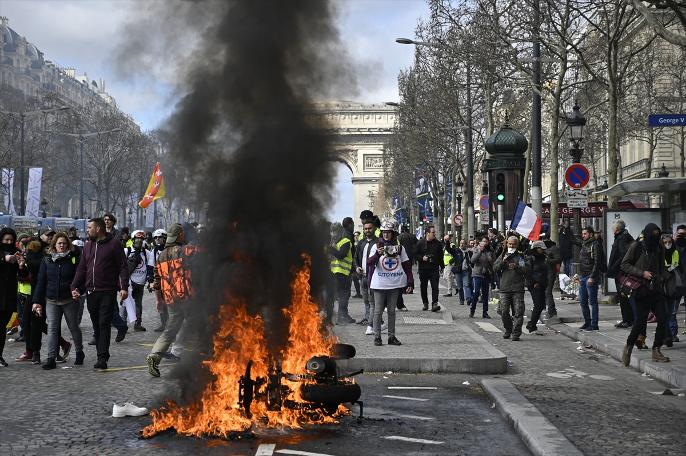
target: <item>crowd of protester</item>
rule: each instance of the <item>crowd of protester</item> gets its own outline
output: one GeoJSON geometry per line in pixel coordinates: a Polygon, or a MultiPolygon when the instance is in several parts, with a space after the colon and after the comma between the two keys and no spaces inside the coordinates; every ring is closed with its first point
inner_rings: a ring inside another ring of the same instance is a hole
{"type": "MultiPolygon", "coordinates": [[[[160,339],[166,340],[153,348],[152,358],[178,359],[180,344],[176,343],[171,352],[167,351],[174,342],[183,320],[168,306],[187,297],[176,292],[176,277],[169,269],[169,265],[183,268],[184,257],[193,254],[188,248],[179,254],[175,248],[184,245],[196,228],[192,225],[173,224],[167,230],[158,229],[153,232],[116,227],[117,219],[112,213],[89,220],[85,238],[80,238],[75,227],[59,233],[48,226],[37,233],[17,233],[10,227],[0,228],[0,326],[7,329],[0,331],[0,367],[10,366],[3,356],[7,336],[17,334],[13,342],[25,344],[24,352],[14,360],[41,365],[45,370],[55,369],[58,363],[66,363],[73,348],[75,365],[84,365],[84,336],[80,327],[85,307],[88,311],[94,330],[89,344],[96,347],[95,369],[106,369],[110,354],[111,327],[117,330],[115,342],[123,341],[131,324],[134,332],[144,332],[142,300],[146,290],[154,294],[160,322],[154,331],[162,333],[160,339]],[[71,342],[64,338],[62,332],[63,317],[71,336],[71,342]],[[41,350],[46,357],[41,361],[41,350]]],[[[149,360],[151,374],[158,373],[155,363],[149,360]]]]}
{"type": "MultiPolygon", "coordinates": [[[[435,226],[423,226],[423,234],[418,240],[406,227],[400,230],[394,219],[382,219],[367,210],[359,214],[363,232],[353,232],[354,221],[348,217],[341,223],[332,223],[331,242],[328,252],[331,260],[330,283],[326,309],[327,321],[333,323],[335,299],[339,302],[337,325],[357,324],[366,325],[366,335],[373,335],[375,345],[382,345],[381,333],[387,331],[389,345],[401,345],[395,333],[395,311],[407,311],[402,294],[412,293],[415,285],[412,266],[417,266],[422,310],[440,312],[439,281],[441,275],[449,287],[444,297],[456,297],[459,304],[469,306],[469,318],[474,318],[480,303],[481,318],[490,319],[489,304],[496,305],[504,329],[503,338],[520,341],[523,325],[530,334],[536,332],[544,311],[548,319],[558,318],[553,291],[562,281],[575,287],[583,323],[578,330],[592,332],[599,330],[598,295],[604,276],[615,282],[622,319],[614,327],[630,329],[622,360],[628,366],[633,348],[645,349],[647,323],[657,323],[652,349],[652,359],[657,362],[670,362],[660,349],[679,341],[677,315],[685,290],[686,225],[679,225],[675,233],[665,233],[655,224],[647,224],[635,241],[628,232],[622,219],[612,225],[614,237],[608,259],[600,233],[586,226],[577,237],[566,220],[560,225],[557,243],[544,232],[539,239],[530,240],[515,232],[500,233],[492,227],[474,239],[456,241],[451,233],[438,240],[435,226]],[[356,322],[348,312],[351,283],[355,283],[356,297],[363,299],[365,311],[362,319],[356,322]],[[525,294],[528,290],[533,304],[525,327],[525,294]],[[383,321],[385,309],[388,322],[383,321]]],[[[571,297],[563,289],[562,296],[571,297]]]]}

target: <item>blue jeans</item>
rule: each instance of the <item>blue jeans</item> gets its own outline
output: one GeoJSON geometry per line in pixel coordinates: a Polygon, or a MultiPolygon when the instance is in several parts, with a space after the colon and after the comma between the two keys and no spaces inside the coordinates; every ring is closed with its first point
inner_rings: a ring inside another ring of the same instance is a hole
{"type": "Polygon", "coordinates": [[[590,276],[582,276],[579,291],[579,296],[582,313],[585,323],[585,325],[589,325],[593,328],[598,328],[598,289],[599,285],[596,280],[590,286],[587,282],[590,276]],[[590,305],[590,312],[589,309],[589,303],[590,305]]]}
{"type": "Polygon", "coordinates": [[[461,275],[463,294],[464,292],[464,298],[467,302],[471,302],[472,298],[472,282],[471,273],[467,271],[463,271],[461,275]]]}
{"type": "Polygon", "coordinates": [[[474,288],[473,293],[473,297],[471,301],[470,312],[474,313],[480,294],[482,298],[483,314],[487,314],[488,310],[488,303],[490,287],[490,283],[491,281],[489,277],[481,277],[473,276],[473,284],[474,288]]]}
{"type": "Polygon", "coordinates": [[[571,258],[567,258],[562,260],[564,274],[570,277],[571,277],[571,258]]]}
{"type": "Polygon", "coordinates": [[[678,333],[678,328],[677,315],[680,303],[682,296],[678,295],[672,298],[667,298],[667,312],[668,334],[675,337],[678,333]]]}

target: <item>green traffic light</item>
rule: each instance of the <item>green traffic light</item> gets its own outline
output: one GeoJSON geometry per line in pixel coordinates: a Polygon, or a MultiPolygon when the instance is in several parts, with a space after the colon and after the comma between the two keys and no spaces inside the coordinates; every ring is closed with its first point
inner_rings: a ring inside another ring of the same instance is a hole
{"type": "Polygon", "coordinates": [[[505,199],[505,195],[503,194],[498,194],[497,196],[497,200],[500,201],[504,201],[505,199]]]}

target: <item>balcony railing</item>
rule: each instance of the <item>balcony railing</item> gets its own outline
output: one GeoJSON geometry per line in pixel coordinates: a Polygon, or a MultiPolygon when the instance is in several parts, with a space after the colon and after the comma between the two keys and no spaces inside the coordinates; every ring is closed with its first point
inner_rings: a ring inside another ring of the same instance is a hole
{"type": "MultiPolygon", "coordinates": [[[[648,177],[646,174],[650,160],[646,158],[644,158],[621,168],[621,173],[618,173],[623,180],[632,179],[636,179],[648,177]]],[[[597,181],[599,185],[606,181],[608,177],[608,174],[597,176],[597,181]]]]}

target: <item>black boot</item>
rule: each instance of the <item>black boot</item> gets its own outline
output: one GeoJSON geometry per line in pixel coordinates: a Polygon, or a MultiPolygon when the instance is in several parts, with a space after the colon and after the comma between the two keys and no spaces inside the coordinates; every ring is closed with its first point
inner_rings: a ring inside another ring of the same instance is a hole
{"type": "Polygon", "coordinates": [[[57,367],[55,358],[48,358],[45,364],[42,365],[42,368],[45,370],[55,369],[57,367]]]}

